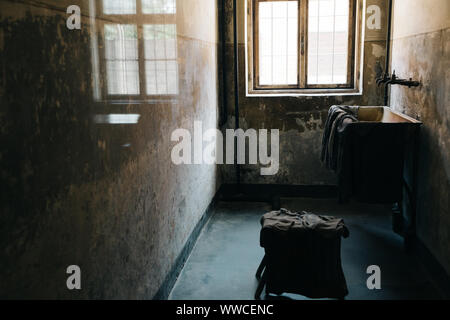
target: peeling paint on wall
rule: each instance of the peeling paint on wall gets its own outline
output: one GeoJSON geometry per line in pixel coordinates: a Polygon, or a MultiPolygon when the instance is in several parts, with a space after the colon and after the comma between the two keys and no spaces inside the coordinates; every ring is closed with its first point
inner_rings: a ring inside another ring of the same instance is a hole
{"type": "Polygon", "coordinates": [[[386,50],[385,46],[381,46],[376,44],[373,44],[372,47],[372,55],[377,58],[384,57],[386,53],[386,50]]]}

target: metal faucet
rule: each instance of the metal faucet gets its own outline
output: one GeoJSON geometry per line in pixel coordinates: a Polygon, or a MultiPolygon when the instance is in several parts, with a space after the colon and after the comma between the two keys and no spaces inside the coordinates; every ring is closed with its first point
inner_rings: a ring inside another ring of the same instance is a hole
{"type": "Polygon", "coordinates": [[[391,78],[391,81],[388,83],[386,84],[395,84],[411,87],[416,87],[420,86],[420,82],[416,81],[413,81],[411,77],[409,80],[396,78],[395,69],[391,78]]]}
{"type": "Polygon", "coordinates": [[[380,85],[385,83],[390,80],[390,76],[386,73],[384,73],[382,77],[376,79],[376,82],[379,87],[380,85]]]}
{"type": "Polygon", "coordinates": [[[411,77],[409,80],[397,78],[397,74],[396,76],[395,71],[394,69],[392,76],[386,73],[383,74],[383,77],[378,78],[377,77],[376,82],[379,87],[381,84],[385,84],[385,86],[392,85],[397,85],[408,86],[409,88],[414,87],[419,87],[421,83],[417,81],[413,81],[411,77]]]}

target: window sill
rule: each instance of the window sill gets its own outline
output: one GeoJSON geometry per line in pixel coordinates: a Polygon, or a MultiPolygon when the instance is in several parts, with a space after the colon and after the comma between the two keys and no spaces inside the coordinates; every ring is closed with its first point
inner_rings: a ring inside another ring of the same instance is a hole
{"type": "Polygon", "coordinates": [[[283,90],[262,90],[247,90],[246,97],[314,97],[337,96],[358,96],[362,95],[362,90],[356,89],[312,89],[290,90],[285,89],[283,90]]]}

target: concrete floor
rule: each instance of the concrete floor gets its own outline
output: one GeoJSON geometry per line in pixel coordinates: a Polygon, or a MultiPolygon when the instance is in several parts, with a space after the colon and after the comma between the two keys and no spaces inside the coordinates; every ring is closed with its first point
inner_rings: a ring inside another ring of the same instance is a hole
{"type": "MultiPolygon", "coordinates": [[[[348,300],[366,300],[381,299],[385,300],[406,299],[440,299],[439,294],[429,281],[423,269],[415,259],[404,252],[402,239],[392,232],[390,210],[384,206],[359,204],[338,205],[336,199],[282,199],[282,206],[292,211],[307,211],[344,218],[350,232],[350,237],[342,241],[342,255],[343,267],[349,290],[348,300]],[[369,265],[379,265],[382,273],[381,282],[382,290],[369,290],[366,285],[367,277],[366,270],[369,265]]],[[[272,210],[269,205],[261,203],[221,202],[202,232],[168,299],[179,300],[252,300],[257,286],[254,275],[265,251],[259,247],[260,218],[266,212],[272,210]]],[[[288,298],[302,300],[307,298],[297,295],[283,295],[288,298]]]]}

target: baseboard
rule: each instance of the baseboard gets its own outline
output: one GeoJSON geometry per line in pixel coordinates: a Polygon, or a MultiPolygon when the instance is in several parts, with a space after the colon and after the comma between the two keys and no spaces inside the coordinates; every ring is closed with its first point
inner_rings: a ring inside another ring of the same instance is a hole
{"type": "Polygon", "coordinates": [[[202,217],[195,227],[185,244],[181,252],[177,258],[174,264],[169,273],[165,278],[163,282],[158,291],[153,298],[153,300],[167,300],[175,284],[177,279],[183,268],[203,228],[206,224],[209,219],[212,215],[214,211],[215,206],[219,198],[221,192],[219,188],[208,207],[203,214],[202,217]]]}
{"type": "Polygon", "coordinates": [[[227,201],[244,201],[267,202],[272,202],[275,198],[288,197],[324,198],[337,198],[338,194],[338,186],[322,185],[290,185],[260,184],[243,184],[239,185],[235,184],[223,184],[221,190],[221,196],[220,200],[227,201]]]}
{"type": "Polygon", "coordinates": [[[420,262],[425,269],[432,282],[441,294],[442,298],[446,300],[450,299],[450,277],[444,268],[430,251],[420,239],[415,238],[413,246],[414,252],[418,258],[420,262]]]}

